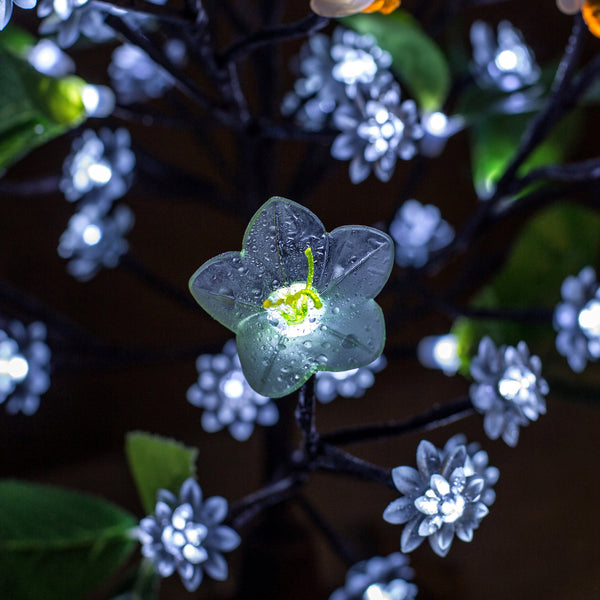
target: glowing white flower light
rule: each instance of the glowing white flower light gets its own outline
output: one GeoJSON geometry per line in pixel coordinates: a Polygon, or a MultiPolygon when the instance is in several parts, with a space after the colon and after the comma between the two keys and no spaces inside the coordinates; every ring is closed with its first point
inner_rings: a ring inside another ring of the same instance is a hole
{"type": "Polygon", "coordinates": [[[504,71],[510,71],[516,68],[518,64],[519,59],[515,51],[511,50],[502,50],[497,56],[495,60],[496,65],[500,69],[504,71]]]}
{"type": "Polygon", "coordinates": [[[6,375],[16,381],[20,381],[24,379],[29,371],[29,365],[27,361],[24,357],[18,355],[8,359],[0,359],[0,375],[6,375]]]}
{"type": "Polygon", "coordinates": [[[102,231],[97,225],[93,224],[89,224],[84,228],[82,235],[83,240],[87,245],[92,246],[98,244],[102,238],[102,231]]]}
{"type": "Polygon", "coordinates": [[[435,135],[443,135],[446,131],[448,124],[448,117],[443,113],[438,111],[428,115],[425,119],[424,123],[425,131],[435,135]]]}
{"type": "Polygon", "coordinates": [[[116,103],[116,99],[112,90],[106,86],[86,84],[82,89],[81,96],[87,115],[91,117],[103,118],[109,115],[113,112],[116,103]]]}
{"type": "Polygon", "coordinates": [[[27,52],[27,61],[39,72],[54,77],[62,77],[75,71],[75,62],[67,55],[50,39],[42,39],[27,52]]]}
{"type": "Polygon", "coordinates": [[[420,341],[417,348],[417,354],[419,362],[424,366],[433,369],[440,369],[447,375],[454,375],[457,371],[460,365],[460,360],[458,354],[458,340],[454,334],[447,334],[440,336],[427,336],[420,341]]]}
{"type": "Polygon", "coordinates": [[[588,302],[580,312],[578,316],[578,323],[586,337],[596,337],[600,336],[600,301],[597,299],[593,299],[588,302]]]}

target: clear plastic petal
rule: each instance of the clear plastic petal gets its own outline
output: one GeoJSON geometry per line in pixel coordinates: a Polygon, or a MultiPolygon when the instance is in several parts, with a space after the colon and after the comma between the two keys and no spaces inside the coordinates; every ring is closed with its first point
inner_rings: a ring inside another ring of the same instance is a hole
{"type": "Polygon", "coordinates": [[[383,519],[388,522],[394,524],[401,524],[409,521],[415,514],[416,510],[412,499],[407,497],[401,497],[391,502],[386,508],[383,514],[383,519]]]}
{"type": "Polygon", "coordinates": [[[418,547],[422,543],[425,538],[419,535],[419,527],[424,517],[423,515],[419,515],[410,521],[409,521],[404,528],[401,535],[401,550],[404,554],[410,552],[418,547]]]}
{"type": "Polygon", "coordinates": [[[228,573],[228,567],[225,559],[220,553],[212,551],[214,552],[209,552],[209,557],[202,565],[203,568],[209,576],[216,580],[221,581],[227,579],[228,573]]]}
{"type": "Polygon", "coordinates": [[[441,463],[438,450],[433,444],[426,440],[421,440],[417,449],[417,465],[420,472],[428,479],[429,479],[432,474],[441,472],[441,463]]]}
{"type": "Polygon", "coordinates": [[[391,470],[394,484],[398,490],[405,495],[419,495],[426,485],[420,473],[410,466],[400,466],[391,470]]]}
{"type": "Polygon", "coordinates": [[[362,226],[344,226],[336,229],[329,234],[329,252],[321,282],[317,284],[317,288],[330,296],[333,291],[337,293],[358,298],[374,298],[381,290],[389,277],[394,261],[394,249],[392,239],[386,234],[373,228],[362,226]]]}
{"type": "Polygon", "coordinates": [[[220,526],[211,530],[205,541],[206,546],[212,547],[222,552],[228,552],[238,547],[241,540],[239,534],[231,528],[227,526],[220,526]]]}
{"type": "Polygon", "coordinates": [[[213,496],[206,500],[202,508],[199,521],[209,527],[212,525],[219,524],[225,519],[228,511],[228,504],[225,498],[218,496],[213,496]]]}

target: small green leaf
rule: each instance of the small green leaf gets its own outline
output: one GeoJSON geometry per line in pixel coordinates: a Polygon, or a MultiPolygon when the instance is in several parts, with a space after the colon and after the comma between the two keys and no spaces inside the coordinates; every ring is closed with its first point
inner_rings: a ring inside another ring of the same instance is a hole
{"type": "MultiPolygon", "coordinates": [[[[23,59],[19,57],[14,49],[7,50],[7,40],[0,44],[0,174],[4,168],[23,157],[33,149],[77,126],[85,120],[86,115],[80,92],[86,83],[80,78],[73,76],[54,78],[39,73],[23,59]]],[[[1,40],[6,32],[0,32],[1,40]]]]}
{"type": "Polygon", "coordinates": [[[393,68],[423,111],[434,111],[440,108],[446,99],[450,84],[450,72],[446,58],[436,42],[425,33],[416,19],[404,10],[398,10],[389,15],[374,14],[358,14],[341,20],[344,24],[362,34],[370,34],[375,37],[379,46],[391,54],[393,62],[393,68]]]}
{"type": "MultiPolygon", "coordinates": [[[[497,115],[482,119],[473,125],[471,151],[474,186],[479,197],[487,198],[493,193],[495,186],[513,157],[531,118],[532,114],[519,114],[517,115],[497,115]]],[[[579,113],[573,113],[560,121],[554,129],[527,159],[519,171],[520,177],[537,166],[560,163],[566,155],[579,131],[580,117],[579,113]]]]}
{"type": "MultiPolygon", "coordinates": [[[[552,206],[540,212],[522,231],[504,266],[491,283],[474,298],[472,305],[481,308],[552,308],[560,301],[560,288],[563,281],[568,275],[576,274],[586,265],[596,263],[600,248],[600,215],[585,207],[565,203],[552,206]]],[[[453,332],[459,337],[459,355],[461,359],[461,371],[468,371],[468,362],[482,336],[489,335],[497,343],[515,344],[522,339],[535,346],[535,353],[553,352],[555,333],[550,323],[546,324],[523,323],[506,320],[479,320],[460,318],[453,324],[453,332]]]]}
{"type": "Polygon", "coordinates": [[[195,476],[195,463],[198,452],[196,448],[189,448],[174,440],[143,432],[130,432],[126,438],[126,452],[131,472],[135,481],[143,507],[148,514],[153,513],[156,502],[156,494],[159,489],[167,489],[178,495],[180,487],[187,478],[195,476]]]}
{"type": "Polygon", "coordinates": [[[5,600],[77,600],[113,574],[129,556],[137,544],[130,534],[137,522],[133,516],[116,506],[99,498],[57,488],[16,481],[0,481],[0,599],[5,600]]]}

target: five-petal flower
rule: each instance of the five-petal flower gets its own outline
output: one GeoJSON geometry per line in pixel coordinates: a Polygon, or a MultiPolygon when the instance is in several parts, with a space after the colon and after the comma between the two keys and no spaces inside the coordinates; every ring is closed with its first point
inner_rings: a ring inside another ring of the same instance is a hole
{"type": "Polygon", "coordinates": [[[373,299],[381,290],[388,278],[393,264],[393,242],[385,233],[366,226],[343,226],[328,234],[318,218],[309,210],[290,200],[274,197],[259,209],[245,232],[242,251],[224,253],[205,263],[190,279],[190,289],[197,302],[219,322],[237,334],[237,347],[243,372],[253,389],[264,396],[281,397],[297,389],[316,371],[341,371],[367,365],[381,354],[386,336],[382,311],[373,299]]]}

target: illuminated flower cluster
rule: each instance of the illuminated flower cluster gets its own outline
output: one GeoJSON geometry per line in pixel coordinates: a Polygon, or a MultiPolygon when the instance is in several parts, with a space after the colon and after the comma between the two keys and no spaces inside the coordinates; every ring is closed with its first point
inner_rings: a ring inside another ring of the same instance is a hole
{"type": "Polygon", "coordinates": [[[405,525],[401,535],[401,552],[409,552],[415,549],[427,538],[433,551],[441,557],[448,553],[455,535],[463,541],[469,542],[483,517],[489,513],[488,505],[483,499],[483,493],[489,482],[476,471],[465,445],[451,443],[441,451],[426,440],[420,442],[417,451],[417,469],[407,466],[401,466],[392,470],[393,483],[403,496],[390,503],[382,516],[389,523],[405,525]]]}
{"type": "Polygon", "coordinates": [[[294,90],[285,97],[282,109],[285,115],[294,115],[296,119],[305,129],[320,130],[330,123],[331,117],[338,106],[348,101],[348,93],[352,94],[357,82],[367,84],[373,81],[377,73],[387,69],[391,66],[391,56],[376,45],[375,39],[369,35],[361,35],[345,28],[337,28],[331,38],[322,34],[313,35],[301,49],[299,57],[299,70],[302,76],[295,83],[294,90]]]}
{"type": "Polygon", "coordinates": [[[476,410],[484,415],[484,431],[492,439],[502,438],[509,446],[517,446],[519,435],[519,427],[528,425],[530,421],[536,421],[539,415],[546,413],[545,397],[549,390],[547,382],[541,375],[541,362],[538,356],[531,356],[525,342],[520,342],[516,347],[504,346],[497,348],[489,337],[484,337],[479,344],[478,353],[471,361],[470,371],[475,383],[471,384],[470,393],[471,401],[476,410]]]}
{"type": "Polygon", "coordinates": [[[234,340],[229,340],[225,345],[221,354],[213,355],[204,354],[198,357],[196,364],[199,375],[197,382],[188,389],[187,398],[190,403],[204,409],[202,416],[202,428],[208,432],[215,432],[227,427],[231,435],[238,441],[248,440],[254,429],[255,423],[265,426],[272,426],[278,421],[279,415],[277,407],[271,399],[255,392],[248,383],[242,371],[234,340]]]}
{"type": "Polygon", "coordinates": [[[349,174],[352,182],[356,184],[366,179],[372,171],[380,181],[389,181],[394,171],[397,159],[409,160],[414,157],[417,151],[417,142],[424,136],[414,100],[401,101],[401,89],[390,72],[382,72],[369,84],[357,83],[353,100],[339,107],[334,114],[334,124],[341,132],[336,138],[331,149],[332,156],[339,160],[350,160],[349,174]]]}
{"type": "Polygon", "coordinates": [[[590,265],[581,270],[577,276],[570,276],[565,279],[561,287],[561,293],[563,301],[556,306],[553,319],[554,326],[557,331],[556,346],[558,352],[566,358],[571,368],[578,373],[584,370],[588,361],[595,361],[600,355],[600,287],[597,281],[595,271],[590,265]]]}
{"type": "Polygon", "coordinates": [[[213,317],[237,334],[237,349],[244,375],[254,390],[264,396],[281,397],[294,391],[318,371],[343,371],[368,365],[380,355],[384,346],[385,328],[382,312],[373,299],[383,289],[393,265],[393,241],[384,233],[366,226],[345,226],[328,233],[314,214],[295,202],[275,197],[260,208],[245,231],[242,252],[227,252],[206,262],[190,279],[190,289],[197,302],[213,317]]]}
{"type": "Polygon", "coordinates": [[[374,374],[384,369],[387,363],[385,358],[382,354],[374,361],[364,367],[338,372],[331,372],[321,371],[316,374],[315,383],[315,393],[318,400],[322,403],[329,403],[337,397],[340,396],[347,398],[357,398],[363,396],[366,390],[374,384],[375,379],[374,374]]]}
{"type": "Polygon", "coordinates": [[[88,204],[72,216],[67,228],[60,238],[58,249],[58,254],[69,261],[67,265],[67,272],[79,281],[87,281],[93,278],[103,267],[114,268],[119,264],[120,258],[129,250],[129,245],[124,236],[133,228],[134,218],[132,211],[125,205],[117,206],[107,214],[100,211],[97,206],[88,204]]]}
{"type": "Polygon", "coordinates": [[[187,479],[182,486],[178,498],[168,490],[160,490],[157,495],[157,501],[154,514],[141,520],[137,532],[138,538],[142,545],[142,554],[153,562],[156,572],[162,577],[167,577],[177,571],[187,591],[195,591],[202,581],[205,573],[214,579],[221,581],[228,577],[228,567],[222,553],[232,551],[240,545],[240,537],[233,529],[222,524],[228,513],[228,503],[224,498],[216,496],[204,499],[199,484],[192,479],[187,479]]]}
{"type": "Polygon", "coordinates": [[[0,4],[0,30],[4,29],[8,23],[12,15],[13,9],[13,4],[23,9],[31,9],[35,7],[37,0],[3,0],[0,4]]]}
{"type": "Polygon", "coordinates": [[[131,185],[133,169],[135,165],[135,156],[131,149],[131,139],[128,131],[122,127],[114,131],[104,128],[97,134],[91,130],[86,130],[72,144],[71,152],[63,164],[63,175],[60,186],[67,199],[72,202],[79,200],[109,207],[112,202],[125,194],[131,185]]]}
{"type": "Polygon", "coordinates": [[[400,4],[400,0],[311,0],[310,4],[311,8],[315,13],[325,17],[343,17],[363,12],[364,13],[380,12],[384,14],[388,14],[394,11],[400,4]]]}
{"type": "Polygon", "coordinates": [[[132,228],[134,220],[132,211],[128,207],[113,205],[114,201],[126,193],[132,181],[135,156],[131,149],[131,139],[128,131],[121,128],[114,131],[102,128],[97,136],[93,130],[87,130],[72,144],[72,151],[63,164],[62,190],[69,201],[78,201],[78,210],[70,220],[67,228],[60,239],[58,250],[60,256],[69,260],[67,271],[79,281],[86,281],[94,277],[102,267],[115,268],[128,249],[128,242],[123,238],[132,228]]]}
{"type": "MultiPolygon", "coordinates": [[[[124,104],[128,104],[136,102],[144,102],[151,99],[160,97],[173,86],[173,80],[169,73],[157,64],[140,48],[131,44],[124,44],[114,50],[108,72],[111,78],[112,86],[116,91],[119,101],[124,104]]],[[[173,39],[167,41],[164,48],[165,54],[175,66],[181,67],[185,62],[185,46],[181,40],[173,39]]]]}
{"type": "Polygon", "coordinates": [[[413,571],[408,565],[408,558],[399,551],[384,557],[375,556],[368,560],[357,562],[347,572],[344,586],[336,590],[330,595],[329,600],[382,600],[386,599],[395,600],[413,600],[417,592],[417,587],[407,581],[413,577],[413,571]]]}
{"type": "Polygon", "coordinates": [[[415,200],[407,200],[398,211],[389,228],[390,235],[394,239],[396,250],[396,261],[400,266],[422,267],[427,263],[430,254],[447,246],[454,239],[454,230],[441,216],[439,209],[433,205],[424,205],[415,200]]]}
{"type": "Polygon", "coordinates": [[[39,406],[40,396],[46,392],[51,384],[49,375],[51,353],[45,342],[46,336],[46,327],[40,322],[35,322],[27,326],[18,321],[11,321],[5,330],[0,330],[0,404],[5,402],[7,412],[14,414],[18,412],[30,415],[36,412],[39,406]]]}
{"type": "Polygon", "coordinates": [[[499,23],[496,37],[493,30],[487,23],[480,21],[475,21],[471,27],[470,36],[473,49],[473,74],[480,87],[496,89],[506,92],[512,92],[533,84],[537,82],[540,76],[540,71],[532,51],[525,42],[522,33],[505,20],[499,23]]]}

